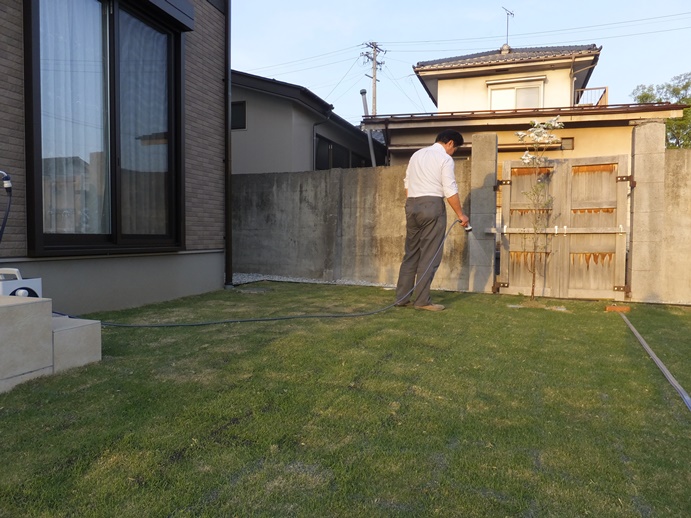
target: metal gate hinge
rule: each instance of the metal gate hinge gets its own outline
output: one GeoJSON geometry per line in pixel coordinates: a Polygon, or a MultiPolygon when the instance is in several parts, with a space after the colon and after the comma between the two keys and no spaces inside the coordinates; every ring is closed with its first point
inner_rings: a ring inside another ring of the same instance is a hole
{"type": "Polygon", "coordinates": [[[621,286],[620,284],[619,286],[615,285],[612,289],[616,292],[623,292],[628,293],[631,291],[630,290],[629,286],[625,285],[621,286]]]}
{"type": "Polygon", "coordinates": [[[616,179],[617,182],[629,182],[631,187],[635,187],[636,183],[634,179],[633,180],[633,175],[623,175],[621,176],[617,176],[616,179]]]}
{"type": "Polygon", "coordinates": [[[494,186],[494,190],[497,191],[498,191],[501,186],[510,186],[512,182],[510,181],[512,180],[498,180],[496,184],[494,186]]]}
{"type": "Polygon", "coordinates": [[[492,292],[495,293],[499,293],[500,288],[508,288],[510,283],[506,282],[495,282],[492,287],[492,292]]]}

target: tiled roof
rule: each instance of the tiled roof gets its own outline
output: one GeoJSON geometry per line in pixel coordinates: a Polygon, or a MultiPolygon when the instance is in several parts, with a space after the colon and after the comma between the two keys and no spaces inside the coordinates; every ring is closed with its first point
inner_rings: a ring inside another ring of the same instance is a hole
{"type": "Polygon", "coordinates": [[[594,44],[584,45],[540,47],[524,48],[512,48],[505,45],[502,49],[442,59],[420,62],[414,67],[416,71],[451,68],[461,68],[502,63],[515,63],[525,61],[565,58],[581,55],[587,55],[598,54],[602,47],[598,47],[594,44]]]}

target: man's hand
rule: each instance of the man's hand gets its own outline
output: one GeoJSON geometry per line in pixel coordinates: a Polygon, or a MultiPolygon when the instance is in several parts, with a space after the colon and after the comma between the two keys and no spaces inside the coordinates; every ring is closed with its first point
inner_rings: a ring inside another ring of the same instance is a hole
{"type": "Polygon", "coordinates": [[[468,225],[469,219],[463,212],[458,193],[454,195],[446,199],[450,206],[454,211],[458,217],[458,219],[461,223],[464,228],[468,225]]]}

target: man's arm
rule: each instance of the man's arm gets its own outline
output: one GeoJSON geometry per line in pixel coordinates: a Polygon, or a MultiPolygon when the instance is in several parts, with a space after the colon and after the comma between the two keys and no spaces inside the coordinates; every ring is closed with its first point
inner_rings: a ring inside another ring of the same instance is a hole
{"type": "Polygon", "coordinates": [[[462,226],[467,226],[469,219],[463,212],[458,193],[452,196],[447,198],[447,201],[449,205],[454,211],[461,222],[462,226]]]}

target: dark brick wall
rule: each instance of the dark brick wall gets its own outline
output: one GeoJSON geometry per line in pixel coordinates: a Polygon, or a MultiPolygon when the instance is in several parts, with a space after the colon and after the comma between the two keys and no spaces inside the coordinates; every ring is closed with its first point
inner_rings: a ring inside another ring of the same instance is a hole
{"type": "MultiPolygon", "coordinates": [[[[0,246],[0,257],[18,257],[25,256],[27,251],[26,230],[26,181],[24,137],[24,96],[22,0],[0,0],[0,168],[12,177],[12,206],[6,230],[0,246]]],[[[4,215],[8,197],[3,189],[0,193],[0,224],[4,215]]]]}
{"type": "Polygon", "coordinates": [[[188,250],[200,250],[224,248],[224,117],[225,86],[224,81],[225,57],[225,16],[206,0],[195,0],[195,31],[186,34],[186,147],[186,241],[188,250]]]}

